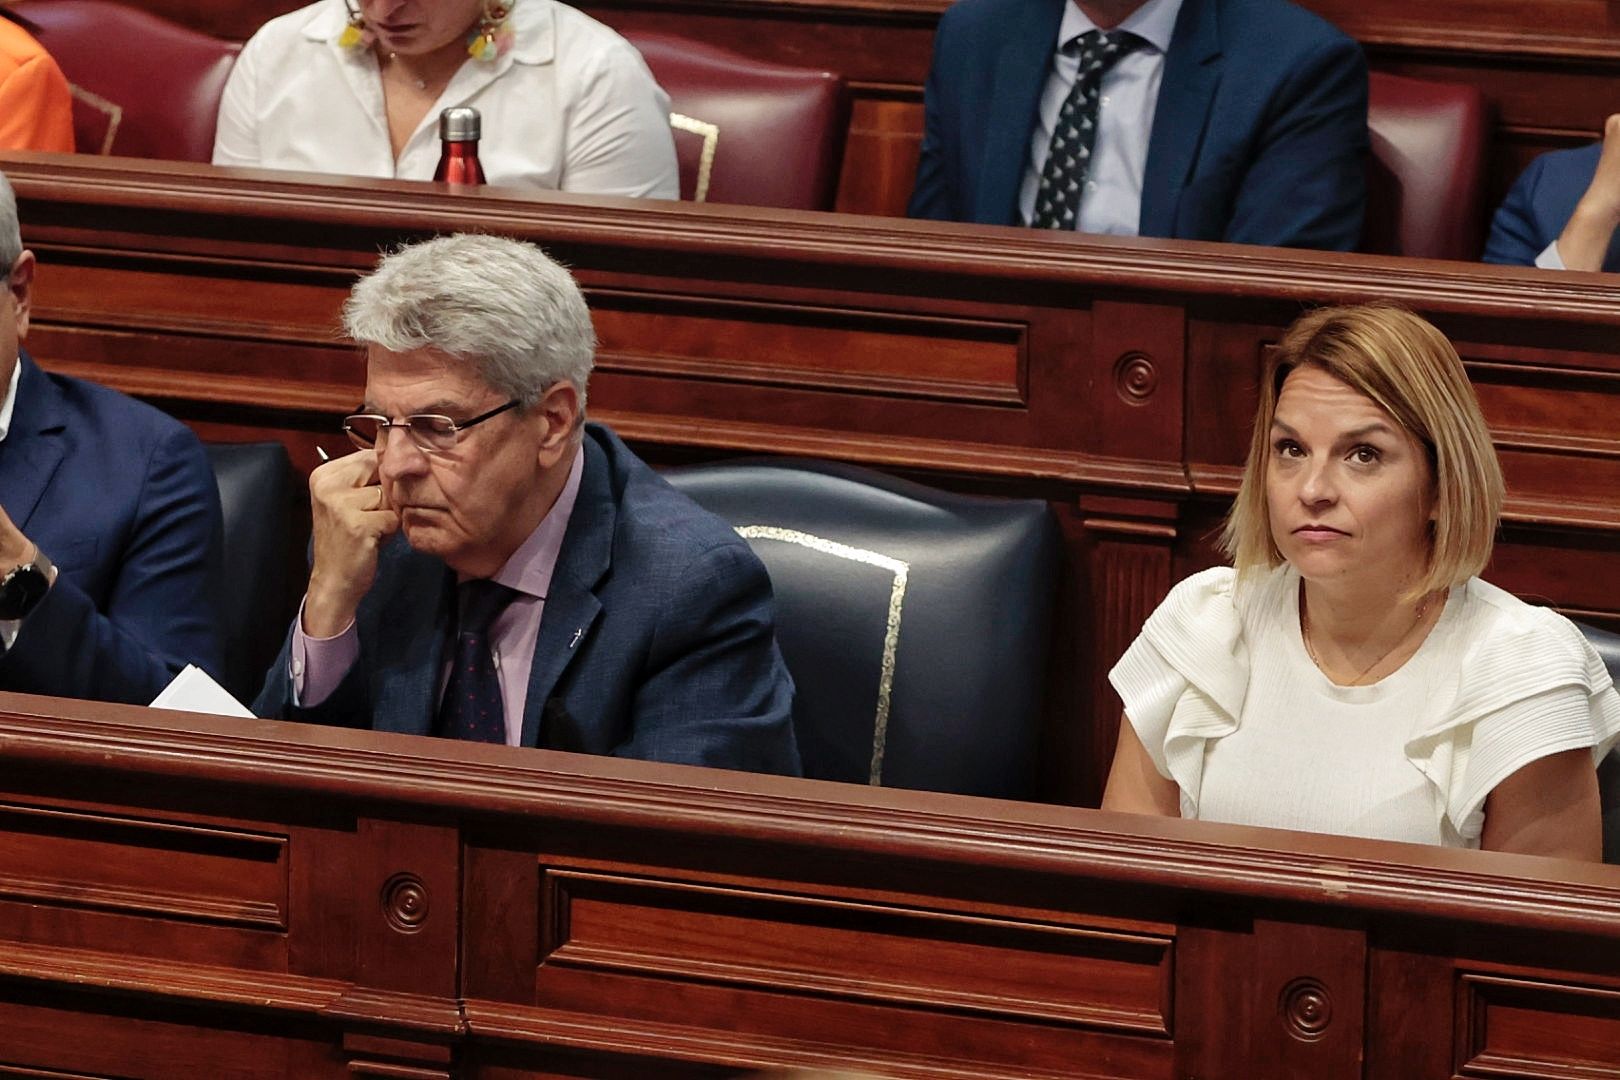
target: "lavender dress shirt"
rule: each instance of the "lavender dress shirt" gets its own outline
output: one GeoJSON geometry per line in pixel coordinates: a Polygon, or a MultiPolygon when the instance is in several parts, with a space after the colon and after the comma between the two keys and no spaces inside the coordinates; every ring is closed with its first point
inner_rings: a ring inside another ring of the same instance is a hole
{"type": "MultiPolygon", "coordinates": [[[[548,513],[492,579],[520,593],[493,622],[490,636],[505,715],[507,745],[517,746],[520,742],[527,688],[546,597],[580,487],[584,455],[582,446],[574,458],[566,484],[548,513]]],[[[333,693],[359,657],[359,637],[353,622],[335,637],[315,638],[303,634],[301,607],[290,653],[290,672],[298,706],[317,706],[333,693]]],[[[451,663],[445,659],[438,690],[442,694],[451,663]]]]}

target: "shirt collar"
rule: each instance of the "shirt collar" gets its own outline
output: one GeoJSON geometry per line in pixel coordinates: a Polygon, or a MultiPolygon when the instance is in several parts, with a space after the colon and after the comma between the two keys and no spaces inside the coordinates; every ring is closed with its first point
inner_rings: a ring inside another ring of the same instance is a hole
{"type": "MultiPolygon", "coordinates": [[[[1149,0],[1117,26],[1115,30],[1128,31],[1145,40],[1162,54],[1168,51],[1183,0],[1149,0]]],[[[1087,32],[1098,29],[1095,23],[1081,11],[1073,0],[1064,0],[1064,10],[1058,34],[1059,47],[1087,32]]]]}
{"type": "Polygon", "coordinates": [[[2,402],[0,402],[0,442],[4,441],[11,427],[14,413],[16,398],[22,371],[22,364],[20,355],[13,367],[13,371],[2,402]]]}
{"type": "Polygon", "coordinates": [[[551,508],[531,533],[494,576],[492,580],[524,594],[542,599],[547,596],[561,548],[578,495],[584,466],[584,447],[582,441],[575,454],[565,485],[551,508]]]}

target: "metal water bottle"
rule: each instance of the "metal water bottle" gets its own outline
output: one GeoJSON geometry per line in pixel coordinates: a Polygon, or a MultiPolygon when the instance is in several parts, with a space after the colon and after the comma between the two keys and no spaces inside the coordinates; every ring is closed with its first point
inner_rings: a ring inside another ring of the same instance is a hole
{"type": "Polygon", "coordinates": [[[486,184],[486,179],[479,160],[478,149],[481,132],[481,116],[477,109],[467,107],[453,107],[442,110],[439,121],[439,130],[442,146],[441,155],[433,180],[460,186],[472,186],[486,184]]]}

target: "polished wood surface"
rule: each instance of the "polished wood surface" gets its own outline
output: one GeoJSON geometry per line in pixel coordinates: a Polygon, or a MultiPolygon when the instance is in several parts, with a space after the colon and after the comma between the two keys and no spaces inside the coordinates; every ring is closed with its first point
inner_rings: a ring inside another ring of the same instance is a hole
{"type": "Polygon", "coordinates": [[[1060,236],[853,216],[490,192],[471,196],[426,186],[287,176],[259,182],[204,167],[21,155],[0,160],[20,195],[25,238],[41,259],[29,346],[44,364],[155,400],[213,439],[282,438],[301,467],[313,468],[317,443],[340,452],[339,418],[360,400],[361,357],[342,342],[336,314],[351,283],[387,247],[407,238],[468,228],[534,239],[571,266],[588,293],[602,345],[590,405],[656,463],[758,453],[822,457],[870,465],[961,490],[1046,498],[1064,531],[1066,560],[1050,689],[1044,798],[1096,803],[1119,715],[1104,675],[1174,580],[1217,560],[1211,541],[1239,477],[1265,349],[1307,304],[1391,298],[1430,316],[1458,345],[1481,397],[1510,483],[1507,517],[1490,578],[1515,592],[1600,624],[1620,627],[1620,427],[1620,359],[1614,351],[1620,308],[1605,277],[1205,244],[1060,236]]]}
{"type": "Polygon", "coordinates": [[[398,736],[0,694],[0,1072],[35,1077],[717,1077],[788,1065],[844,1066],[915,1078],[1414,1077],[1598,1077],[1620,1072],[1620,869],[778,778],[398,736]]]}
{"type": "MultiPolygon", "coordinates": [[[[1614,88],[1620,78],[1620,23],[1607,0],[1436,0],[1418,5],[1405,0],[1301,0],[1303,4],[1363,43],[1374,70],[1479,86],[1495,111],[1487,202],[1493,209],[1518,173],[1540,151],[1577,145],[1597,137],[1606,114],[1620,109],[1614,88]]],[[[933,31],[948,0],[584,0],[576,5],[615,28],[660,31],[710,41],[761,59],[826,68],[843,74],[852,82],[853,110],[837,208],[852,212],[901,215],[910,191],[921,134],[922,90],[931,54],[933,31]]],[[[271,16],[302,6],[295,0],[132,0],[139,6],[219,36],[242,41],[271,16]]]]}

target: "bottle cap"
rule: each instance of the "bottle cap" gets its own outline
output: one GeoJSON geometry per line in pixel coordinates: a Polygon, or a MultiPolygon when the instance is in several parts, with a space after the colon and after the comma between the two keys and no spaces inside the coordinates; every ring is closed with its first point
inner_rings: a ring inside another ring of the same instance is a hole
{"type": "Polygon", "coordinates": [[[439,133],[442,141],[477,141],[481,135],[481,115],[477,109],[469,107],[451,107],[441,111],[439,122],[439,133]]]}

